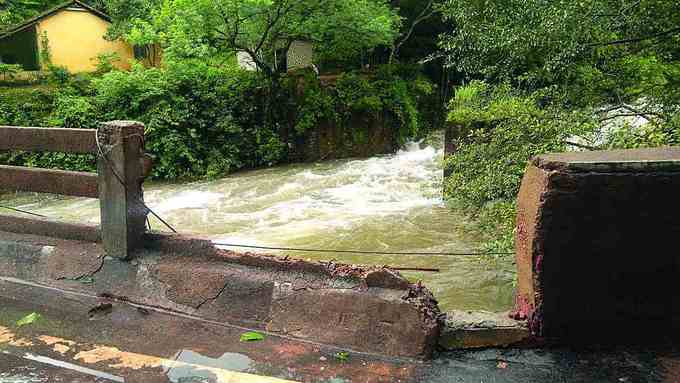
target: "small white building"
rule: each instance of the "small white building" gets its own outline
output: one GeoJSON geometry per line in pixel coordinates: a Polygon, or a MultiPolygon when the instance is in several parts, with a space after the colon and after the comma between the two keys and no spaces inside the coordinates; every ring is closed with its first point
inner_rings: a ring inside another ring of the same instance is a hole
{"type": "Polygon", "coordinates": [[[287,71],[309,68],[314,68],[313,57],[313,43],[308,41],[295,40],[291,45],[287,55],[287,71]]]}
{"type": "MultiPolygon", "coordinates": [[[[309,41],[296,40],[292,42],[287,54],[286,61],[287,72],[307,68],[316,69],[313,62],[313,43],[309,41]]],[[[248,52],[240,51],[236,53],[237,58],[237,62],[240,68],[249,71],[257,71],[257,65],[248,52]]]]}
{"type": "Polygon", "coordinates": [[[249,71],[255,71],[257,70],[257,66],[250,54],[244,51],[238,51],[236,54],[238,66],[242,69],[249,71]]]}

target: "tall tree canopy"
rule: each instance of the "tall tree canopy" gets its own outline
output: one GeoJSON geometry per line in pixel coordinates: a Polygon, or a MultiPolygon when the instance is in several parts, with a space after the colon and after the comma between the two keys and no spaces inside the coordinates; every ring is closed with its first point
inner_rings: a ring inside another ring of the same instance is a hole
{"type": "Polygon", "coordinates": [[[247,52],[261,71],[270,77],[281,71],[281,64],[274,59],[276,51],[282,54],[278,58],[284,57],[293,40],[304,39],[314,41],[316,54],[325,57],[348,56],[379,45],[389,45],[395,39],[401,19],[385,0],[166,0],[155,16],[153,26],[140,22],[137,29],[137,37],[150,35],[141,31],[155,30],[167,47],[168,54],[181,57],[208,57],[238,51],[247,52]]]}
{"type": "Polygon", "coordinates": [[[40,13],[41,12],[62,2],[61,0],[0,0],[0,31],[8,27],[19,23],[40,13]]]}
{"type": "Polygon", "coordinates": [[[680,104],[680,10],[677,0],[491,0],[447,0],[444,10],[446,17],[454,23],[455,29],[443,38],[442,45],[449,54],[450,63],[473,78],[482,78],[493,82],[506,80],[526,89],[535,89],[551,85],[558,85],[573,92],[572,100],[603,102],[637,99],[641,97],[656,97],[665,104],[680,104]]]}

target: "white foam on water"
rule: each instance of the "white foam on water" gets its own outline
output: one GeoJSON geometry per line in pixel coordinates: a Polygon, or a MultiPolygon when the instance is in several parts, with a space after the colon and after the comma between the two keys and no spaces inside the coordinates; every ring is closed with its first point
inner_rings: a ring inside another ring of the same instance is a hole
{"type": "MultiPolygon", "coordinates": [[[[325,233],[332,235],[339,230],[346,232],[354,226],[358,227],[368,221],[403,219],[407,218],[413,209],[432,207],[442,204],[439,187],[433,180],[441,179],[441,169],[438,164],[443,152],[429,146],[422,148],[415,142],[393,155],[341,162],[325,169],[303,169],[278,179],[282,183],[276,186],[275,181],[264,179],[258,182],[275,182],[268,192],[259,193],[253,200],[252,188],[224,200],[224,204],[230,206],[228,211],[211,213],[230,227],[229,234],[215,236],[220,240],[228,239],[233,242],[252,244],[275,244],[277,240],[287,242],[325,233]],[[253,206],[240,208],[239,204],[246,206],[250,202],[253,206]]],[[[244,179],[238,176],[222,180],[228,183],[238,183],[244,179]]]]}
{"type": "MultiPolygon", "coordinates": [[[[387,223],[407,218],[413,210],[441,205],[439,185],[432,180],[441,179],[441,169],[438,165],[443,152],[430,146],[421,148],[419,143],[409,143],[395,154],[364,159],[348,160],[242,172],[219,180],[177,185],[169,184],[153,185],[145,194],[146,203],[181,232],[206,234],[217,236],[237,234],[251,241],[271,242],[273,238],[284,241],[290,238],[305,238],[311,235],[331,235],[336,230],[348,231],[352,227],[359,227],[369,221],[383,220],[387,223]]],[[[79,221],[98,222],[99,216],[97,200],[71,200],[67,202],[56,202],[43,207],[50,216],[76,217],[79,221]]]]}
{"type": "Polygon", "coordinates": [[[184,209],[205,209],[214,208],[214,205],[221,199],[225,197],[223,194],[211,192],[199,191],[184,191],[177,195],[170,197],[165,196],[161,202],[155,204],[154,208],[156,211],[167,212],[184,209]]]}

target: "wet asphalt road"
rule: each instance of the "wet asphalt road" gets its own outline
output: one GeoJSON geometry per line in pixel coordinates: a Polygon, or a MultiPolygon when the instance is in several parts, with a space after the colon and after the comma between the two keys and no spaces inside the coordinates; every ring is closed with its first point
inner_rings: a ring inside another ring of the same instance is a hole
{"type": "Polygon", "coordinates": [[[5,383],[38,383],[49,382],[80,383],[109,383],[115,381],[94,377],[90,375],[81,373],[65,368],[56,367],[51,365],[29,360],[19,357],[4,354],[0,354],[0,382],[5,383]]]}
{"type": "Polygon", "coordinates": [[[345,361],[335,357],[341,349],[268,335],[262,342],[242,343],[239,338],[246,329],[212,324],[155,312],[145,312],[122,303],[114,303],[112,309],[91,317],[88,313],[97,302],[62,297],[41,292],[14,289],[0,283],[0,295],[15,295],[16,299],[0,298],[0,383],[85,382],[170,382],[174,383],[241,382],[273,382],[268,377],[301,382],[442,382],[498,383],[551,382],[680,382],[680,352],[678,347],[574,350],[566,348],[486,350],[443,353],[430,362],[388,359],[349,352],[345,361]],[[40,320],[20,328],[15,321],[33,312],[41,313],[40,320]]]}
{"type": "MultiPolygon", "coordinates": [[[[659,359],[658,354],[639,351],[598,352],[588,353],[565,350],[537,351],[524,350],[487,350],[476,352],[454,353],[443,355],[430,365],[422,367],[422,374],[412,382],[487,382],[491,383],[518,382],[680,382],[679,362],[664,358],[659,359]]],[[[0,383],[11,383],[71,382],[75,383],[98,382],[111,382],[115,381],[80,373],[64,368],[59,368],[9,355],[0,355],[0,383]]],[[[327,379],[328,382],[373,381],[390,381],[387,377],[374,380],[353,380],[347,376],[327,379]]],[[[210,378],[197,376],[190,380],[174,380],[174,382],[213,382],[210,378]]],[[[302,381],[314,381],[314,377],[309,376],[302,381]]]]}

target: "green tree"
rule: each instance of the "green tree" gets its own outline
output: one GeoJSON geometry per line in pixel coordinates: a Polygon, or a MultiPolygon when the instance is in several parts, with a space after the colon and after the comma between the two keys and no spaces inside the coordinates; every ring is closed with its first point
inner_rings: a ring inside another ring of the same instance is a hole
{"type": "Polygon", "coordinates": [[[167,0],[154,18],[154,29],[163,37],[168,53],[172,57],[188,58],[232,54],[238,51],[247,53],[264,75],[274,80],[284,69],[283,61],[293,41],[301,39],[313,41],[318,56],[338,56],[355,54],[361,50],[381,45],[389,45],[395,37],[399,18],[385,1],[376,0],[167,0]]]}
{"type": "Polygon", "coordinates": [[[483,78],[494,83],[509,81],[521,89],[534,90],[553,85],[562,87],[568,94],[570,101],[585,105],[632,102],[642,97],[650,97],[666,105],[680,103],[677,75],[680,61],[680,14],[676,0],[585,0],[581,1],[503,0],[486,1],[448,0],[443,13],[456,27],[442,38],[442,45],[448,53],[450,63],[472,78],[483,78]]]}
{"type": "MultiPolygon", "coordinates": [[[[392,0],[392,6],[398,8],[400,14],[403,19],[401,31],[391,45],[388,63],[392,63],[396,60],[402,47],[410,41],[412,37],[418,34],[418,28],[423,24],[428,24],[436,26],[442,25],[439,16],[439,12],[441,5],[440,1],[430,0],[421,1],[405,0],[392,0]],[[438,20],[434,22],[435,16],[438,20]]],[[[438,33],[429,35],[424,41],[418,41],[423,44],[425,49],[432,50],[418,59],[422,59],[429,54],[434,53],[436,41],[435,37],[438,33]]]]}
{"type": "Polygon", "coordinates": [[[457,152],[446,161],[454,174],[446,180],[448,199],[465,207],[479,218],[480,230],[486,233],[492,248],[511,249],[515,199],[527,161],[536,154],[573,149],[594,149],[680,144],[680,17],[677,0],[447,0],[441,11],[453,27],[440,38],[448,63],[463,74],[465,85],[458,88],[449,108],[449,122],[458,127],[457,152]],[[613,120],[630,117],[645,118],[648,124],[634,127],[630,123],[620,122],[612,134],[601,129],[613,120]]]}
{"type": "Polygon", "coordinates": [[[59,0],[0,0],[0,31],[19,23],[42,12],[62,2],[59,0]]]}
{"type": "Polygon", "coordinates": [[[160,41],[164,49],[164,61],[185,62],[196,60],[218,66],[234,62],[236,53],[243,52],[250,57],[263,77],[266,90],[263,94],[265,119],[268,125],[277,125],[286,118],[281,116],[289,100],[288,89],[281,84],[286,70],[285,60],[292,43],[297,40],[313,41],[316,54],[320,57],[339,57],[353,55],[379,45],[389,45],[396,36],[400,18],[385,0],[166,0],[158,11],[154,12],[152,22],[137,19],[129,35],[133,41],[160,41]]]}

